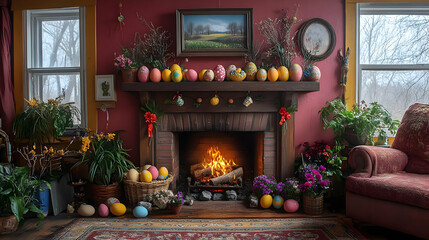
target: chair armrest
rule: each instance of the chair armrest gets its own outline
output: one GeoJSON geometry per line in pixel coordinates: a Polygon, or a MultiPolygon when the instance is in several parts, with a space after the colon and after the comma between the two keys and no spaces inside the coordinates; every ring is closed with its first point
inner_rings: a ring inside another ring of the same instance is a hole
{"type": "Polygon", "coordinates": [[[353,148],[349,154],[349,163],[352,168],[355,169],[354,176],[363,177],[369,178],[374,175],[385,173],[391,173],[400,171],[404,170],[405,167],[408,161],[408,156],[403,152],[397,149],[372,146],[361,145],[353,148]]]}

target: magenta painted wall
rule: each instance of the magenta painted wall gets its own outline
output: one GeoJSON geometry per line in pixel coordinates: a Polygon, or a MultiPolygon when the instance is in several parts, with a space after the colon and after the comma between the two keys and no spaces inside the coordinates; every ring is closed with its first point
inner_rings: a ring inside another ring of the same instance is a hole
{"type": "MultiPolygon", "coordinates": [[[[341,89],[339,85],[340,63],[337,58],[337,53],[340,48],[344,48],[344,5],[342,0],[292,0],[288,1],[282,0],[225,0],[213,1],[203,0],[199,1],[191,0],[170,1],[162,0],[123,0],[122,14],[126,17],[122,28],[117,21],[119,14],[119,0],[98,0],[97,5],[97,74],[111,74],[115,72],[113,64],[114,53],[121,53],[121,45],[128,46],[133,42],[135,32],[145,33],[148,29],[137,19],[137,14],[158,26],[162,26],[172,34],[172,49],[175,53],[175,10],[181,8],[253,8],[254,23],[258,22],[268,17],[273,19],[280,16],[282,8],[292,10],[295,4],[299,4],[298,17],[301,21],[297,26],[312,18],[321,18],[326,20],[334,27],[336,34],[336,45],[332,54],[326,59],[316,64],[322,73],[320,92],[301,94],[299,98],[299,110],[296,114],[295,144],[297,145],[305,141],[323,140],[332,142],[332,131],[324,131],[321,125],[318,112],[325,102],[341,95],[341,89]]],[[[106,113],[98,111],[98,131],[103,132],[119,130],[125,130],[121,135],[124,140],[126,148],[130,149],[131,159],[134,163],[138,163],[139,147],[139,99],[137,93],[122,92],[118,83],[116,108],[109,110],[109,125],[106,131],[106,113]]],[[[184,58],[177,58],[170,62],[183,64],[188,68],[192,68],[198,71],[204,68],[213,68],[218,64],[244,66],[244,59],[239,57],[190,57],[188,63],[184,63],[184,58]]],[[[254,39],[259,40],[261,36],[254,24],[254,39]]],[[[295,59],[294,63],[302,63],[302,59],[295,59]]]]}

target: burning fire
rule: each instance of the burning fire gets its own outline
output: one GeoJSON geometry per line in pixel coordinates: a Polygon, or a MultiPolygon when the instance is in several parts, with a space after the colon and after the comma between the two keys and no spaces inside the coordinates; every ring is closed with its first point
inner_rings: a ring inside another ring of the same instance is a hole
{"type": "Polygon", "coordinates": [[[218,148],[219,147],[210,147],[207,151],[206,156],[202,165],[205,168],[211,168],[211,172],[212,178],[222,176],[232,171],[234,169],[231,167],[236,166],[236,163],[232,160],[228,160],[223,156],[222,155],[218,148]]]}

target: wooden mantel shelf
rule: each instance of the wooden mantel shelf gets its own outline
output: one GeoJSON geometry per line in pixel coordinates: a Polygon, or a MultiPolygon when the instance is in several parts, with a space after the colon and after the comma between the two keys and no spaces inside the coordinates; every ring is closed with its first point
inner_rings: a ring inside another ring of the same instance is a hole
{"type": "Polygon", "coordinates": [[[295,82],[290,81],[284,82],[271,82],[267,81],[263,82],[253,81],[247,81],[239,82],[225,81],[223,82],[182,82],[178,83],[174,82],[159,82],[161,83],[148,82],[144,83],[140,82],[123,82],[121,86],[123,91],[151,92],[184,91],[182,92],[205,91],[228,91],[230,92],[245,91],[276,92],[312,92],[320,90],[320,82],[305,82],[307,81],[295,82]]]}

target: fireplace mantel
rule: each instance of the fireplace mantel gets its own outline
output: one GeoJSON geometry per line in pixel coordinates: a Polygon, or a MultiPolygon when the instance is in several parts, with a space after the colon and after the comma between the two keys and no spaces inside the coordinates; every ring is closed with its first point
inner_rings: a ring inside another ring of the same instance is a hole
{"type": "Polygon", "coordinates": [[[188,92],[197,91],[246,91],[281,92],[299,92],[301,93],[319,91],[320,87],[320,82],[310,82],[306,81],[296,82],[289,81],[283,82],[278,81],[274,82],[264,81],[266,82],[252,81],[235,82],[229,81],[219,82],[213,81],[215,82],[182,82],[178,83],[174,82],[165,82],[155,83],[151,82],[141,83],[143,82],[122,83],[122,90],[125,91],[151,92],[180,91],[188,92]]]}

